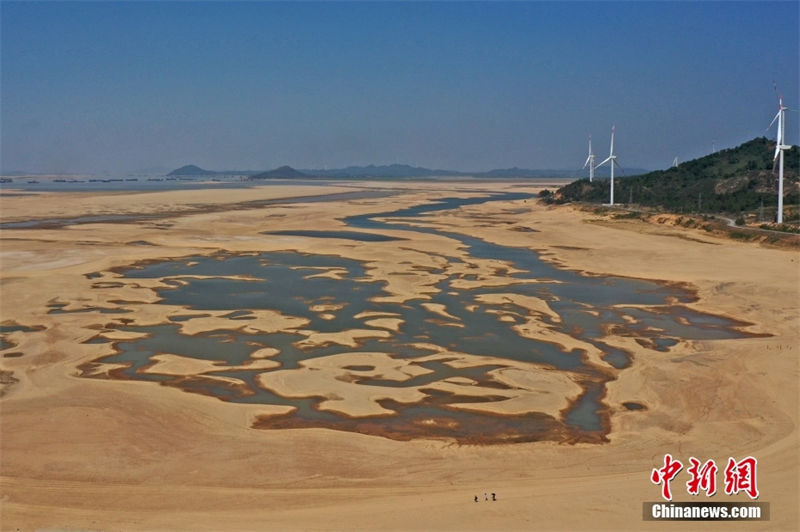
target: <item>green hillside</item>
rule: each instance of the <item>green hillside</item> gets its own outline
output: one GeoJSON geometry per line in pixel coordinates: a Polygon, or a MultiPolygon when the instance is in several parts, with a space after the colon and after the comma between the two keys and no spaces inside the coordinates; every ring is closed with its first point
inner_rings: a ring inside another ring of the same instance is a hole
{"type": "MultiPolygon", "coordinates": [[[[777,173],[773,173],[774,142],[762,137],[754,139],[735,148],[723,150],[679,165],[668,170],[656,171],[637,176],[615,179],[615,203],[629,203],[677,212],[738,213],[758,209],[761,205],[774,206],[777,202],[777,173]]],[[[550,201],[561,203],[580,201],[602,203],[609,201],[609,179],[596,179],[592,184],[585,178],[558,189],[550,201]]],[[[784,175],[784,204],[796,206],[800,197],[798,193],[798,172],[800,168],[800,150],[796,146],[785,152],[784,175]]]]}

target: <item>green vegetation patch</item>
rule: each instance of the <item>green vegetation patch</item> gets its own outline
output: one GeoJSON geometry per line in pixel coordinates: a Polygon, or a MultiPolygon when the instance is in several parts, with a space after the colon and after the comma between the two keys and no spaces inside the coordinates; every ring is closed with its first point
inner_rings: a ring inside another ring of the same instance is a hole
{"type": "MultiPolygon", "coordinates": [[[[675,212],[737,213],[756,210],[762,206],[774,206],[777,194],[777,177],[773,170],[774,142],[763,137],[754,139],[735,148],[720,151],[701,158],[686,162],[674,168],[615,180],[615,197],[623,202],[630,200],[633,204],[675,212]]],[[[583,202],[601,203],[608,201],[611,182],[607,179],[597,179],[591,183],[586,179],[581,179],[563,187],[553,194],[543,199],[552,203],[583,202]]],[[[784,205],[797,205],[800,200],[798,173],[800,169],[800,149],[795,146],[785,152],[784,173],[784,205]]]]}

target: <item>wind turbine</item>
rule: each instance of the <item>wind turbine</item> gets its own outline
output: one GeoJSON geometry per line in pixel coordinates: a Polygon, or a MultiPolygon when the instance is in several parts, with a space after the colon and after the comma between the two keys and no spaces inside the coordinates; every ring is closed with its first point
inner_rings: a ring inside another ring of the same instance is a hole
{"type": "Polygon", "coordinates": [[[778,97],[779,108],[778,112],[770,124],[767,129],[771,128],[777,119],[777,136],[776,147],[773,160],[773,170],[775,160],[778,160],[778,197],[777,224],[783,223],[783,181],[784,159],[784,151],[792,147],[784,144],[785,138],[785,112],[788,108],[783,105],[782,96],[777,93],[777,86],[776,89],[776,94],[778,97]]]}
{"type": "Polygon", "coordinates": [[[620,166],[616,161],[616,155],[614,155],[614,143],[615,125],[612,125],[611,136],[610,149],[610,153],[609,157],[596,166],[598,168],[609,162],[610,170],[610,201],[609,205],[614,205],[614,166],[620,166]]]}
{"type": "Polygon", "coordinates": [[[595,166],[595,156],[592,151],[591,140],[591,133],[589,136],[589,154],[583,168],[585,169],[588,165],[590,170],[589,175],[589,181],[591,182],[593,181],[595,166]]]}
{"type": "Polygon", "coordinates": [[[672,166],[673,167],[678,167],[678,157],[676,156],[673,161],[672,166]]]}

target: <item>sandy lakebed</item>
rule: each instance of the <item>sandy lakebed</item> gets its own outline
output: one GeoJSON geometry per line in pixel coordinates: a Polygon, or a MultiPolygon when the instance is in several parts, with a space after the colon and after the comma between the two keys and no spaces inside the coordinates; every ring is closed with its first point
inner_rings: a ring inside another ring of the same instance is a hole
{"type": "Polygon", "coordinates": [[[2,314],[0,425],[0,517],[3,530],[726,530],[796,530],[798,526],[798,357],[800,252],[773,248],[632,220],[613,220],[569,207],[545,207],[533,196],[547,184],[447,181],[381,183],[360,181],[243,188],[146,192],[0,194],[0,298],[2,314]],[[722,494],[722,471],[728,458],[757,457],[759,500],[770,504],[770,520],[749,523],[644,521],[642,504],[661,500],[661,490],[649,478],[668,453],[688,465],[689,458],[714,459],[720,469],[717,495],[688,495],[684,470],[671,482],[675,501],[726,502],[751,500],[746,493],[722,494]],[[246,303],[254,290],[271,280],[252,275],[252,267],[282,276],[287,308],[257,308],[246,303]],[[496,355],[505,344],[483,340],[475,329],[506,327],[521,353],[538,341],[542,359],[496,355]],[[451,208],[412,210],[446,198],[475,199],[451,208]],[[584,282],[612,301],[583,301],[584,282]],[[702,332],[717,324],[712,335],[681,336],[696,320],[702,332]],[[546,273],[544,281],[520,266],[526,259],[546,273]],[[578,422],[579,402],[591,396],[596,402],[578,422]],[[660,314],[639,298],[662,297],[660,314]],[[386,349],[399,337],[406,354],[386,349]],[[614,303],[613,295],[624,287],[628,299],[614,303]],[[588,324],[570,326],[573,314],[588,324]],[[292,296],[299,285],[314,290],[292,296]],[[623,320],[609,327],[605,315],[623,320]],[[530,428],[518,433],[516,419],[530,428]],[[303,231],[343,232],[327,236],[303,231]]]}

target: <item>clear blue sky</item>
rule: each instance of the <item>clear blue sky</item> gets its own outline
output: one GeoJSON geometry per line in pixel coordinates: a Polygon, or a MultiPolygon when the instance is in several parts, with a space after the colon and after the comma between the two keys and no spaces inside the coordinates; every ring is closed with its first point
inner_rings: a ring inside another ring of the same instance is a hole
{"type": "MultiPolygon", "coordinates": [[[[588,134],[592,132],[596,154],[606,157],[611,124],[617,122],[617,152],[623,167],[660,168],[710,152],[713,144],[727,148],[762,134],[777,110],[773,79],[790,107],[799,108],[800,16],[797,2],[732,2],[416,3],[2,2],[2,171],[120,172],[193,163],[211,169],[266,169],[286,164],[301,168],[400,163],[465,171],[515,166],[534,168],[581,168],[586,156],[588,134]]],[[[800,113],[789,113],[788,141],[797,145],[800,113]]]]}

